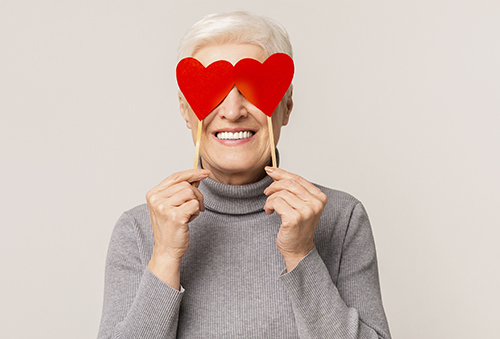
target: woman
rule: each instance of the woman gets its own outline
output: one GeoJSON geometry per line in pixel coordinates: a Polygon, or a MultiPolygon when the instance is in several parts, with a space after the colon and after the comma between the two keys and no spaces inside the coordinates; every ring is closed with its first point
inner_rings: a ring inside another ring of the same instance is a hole
{"type": "MultiPolygon", "coordinates": [[[[234,86],[225,99],[204,119],[200,153],[201,168],[174,173],[146,194],[147,203],[124,213],[115,226],[107,258],[104,306],[98,338],[390,338],[389,331],[381,300],[374,243],[367,215],[362,205],[350,195],[313,184],[299,176],[278,168],[271,168],[267,116],[248,101],[234,86]],[[234,132],[231,139],[223,138],[221,132],[234,132]]],[[[269,55],[279,52],[293,56],[286,31],[274,21],[242,12],[207,16],[188,31],[180,45],[180,57],[193,56],[205,66],[222,59],[234,64],[242,58],[252,58],[263,62],[269,55]]],[[[293,104],[290,88],[272,116],[275,143],[279,140],[281,127],[288,123],[293,104]]],[[[180,93],[180,111],[195,140],[198,120],[180,93]]]]}

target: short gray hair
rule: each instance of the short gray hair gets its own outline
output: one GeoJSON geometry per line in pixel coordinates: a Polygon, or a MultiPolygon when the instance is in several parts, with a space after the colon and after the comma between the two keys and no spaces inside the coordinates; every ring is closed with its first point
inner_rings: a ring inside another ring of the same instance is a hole
{"type": "Polygon", "coordinates": [[[269,18],[242,11],[237,11],[233,12],[216,14],[211,14],[206,16],[191,27],[186,33],[182,39],[179,46],[178,53],[179,60],[183,58],[192,56],[203,47],[228,43],[245,43],[257,45],[261,47],[267,57],[275,53],[284,53],[292,57],[292,48],[287,32],[281,24],[269,18]]]}
{"type": "MultiPolygon", "coordinates": [[[[264,51],[266,58],[275,53],[284,53],[293,58],[292,46],[290,42],[288,34],[284,27],[276,21],[266,17],[260,16],[244,11],[233,11],[235,12],[210,14],[206,16],[192,26],[185,34],[180,43],[178,50],[178,60],[187,57],[191,57],[204,47],[209,46],[219,45],[227,43],[243,43],[256,45],[261,47],[264,51]]],[[[291,94],[293,84],[289,88],[281,101],[280,106],[284,106],[291,94]]]]}

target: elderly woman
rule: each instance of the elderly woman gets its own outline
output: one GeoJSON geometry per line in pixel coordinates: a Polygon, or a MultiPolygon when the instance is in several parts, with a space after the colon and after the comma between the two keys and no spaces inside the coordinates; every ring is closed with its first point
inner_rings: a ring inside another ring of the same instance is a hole
{"type": "MultiPolygon", "coordinates": [[[[200,168],[174,173],[146,194],[147,203],[125,212],[118,221],[113,232],[107,259],[104,304],[99,338],[390,338],[389,331],[381,300],[374,243],[368,217],[361,203],[350,195],[311,183],[299,176],[278,168],[267,167],[271,164],[267,116],[233,87],[225,99],[205,118],[201,137],[200,168]],[[241,132],[228,139],[220,132],[241,132]]],[[[208,16],[193,26],[186,34],[180,45],[180,58],[192,56],[206,66],[217,60],[226,60],[234,64],[244,58],[251,58],[264,62],[271,54],[279,52],[293,55],[286,31],[276,22],[247,13],[237,12],[228,14],[208,16]]],[[[275,143],[279,140],[280,128],[288,123],[293,104],[290,88],[272,116],[275,143]]],[[[180,111],[195,140],[198,119],[180,93],[180,111]]]]}

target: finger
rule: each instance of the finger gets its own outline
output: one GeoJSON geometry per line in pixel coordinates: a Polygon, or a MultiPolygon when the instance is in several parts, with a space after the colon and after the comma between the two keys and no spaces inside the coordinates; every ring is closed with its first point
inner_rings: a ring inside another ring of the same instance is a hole
{"type": "Polygon", "coordinates": [[[285,190],[282,190],[270,196],[266,202],[272,203],[274,201],[278,199],[280,199],[284,201],[293,209],[299,211],[301,211],[307,208],[308,203],[304,201],[298,197],[296,195],[285,190]]]}
{"type": "MultiPolygon", "coordinates": [[[[189,192],[192,192],[193,196],[191,197],[198,200],[200,204],[200,210],[204,212],[204,198],[201,192],[197,188],[192,186],[187,182],[185,181],[174,185],[167,188],[163,191],[157,192],[163,197],[167,199],[171,199],[179,195],[183,196],[190,197],[189,192]]],[[[179,201],[176,206],[179,206],[184,201],[179,201]]]]}
{"type": "Polygon", "coordinates": [[[191,169],[184,171],[178,172],[171,175],[164,180],[158,185],[156,187],[157,190],[161,190],[171,186],[178,183],[185,181],[189,183],[200,181],[208,177],[210,173],[210,171],[206,169],[191,169]]]}
{"type": "Polygon", "coordinates": [[[198,200],[193,199],[187,201],[179,206],[175,206],[161,205],[158,208],[160,212],[156,216],[158,220],[158,225],[185,225],[192,219],[194,214],[195,218],[200,212],[199,208],[199,204],[198,200]]]}
{"type": "MultiPolygon", "coordinates": [[[[280,201],[277,203],[280,204],[283,202],[287,204],[293,209],[288,203],[286,194],[287,195],[288,194],[291,196],[292,194],[286,191],[282,191],[284,192],[277,193],[267,198],[264,208],[267,214],[271,214],[275,211],[279,213],[281,216],[281,213],[275,209],[275,207],[276,201],[280,201]]],[[[295,199],[299,200],[296,196],[295,199]]],[[[280,210],[283,211],[285,210],[280,210]]]]}
{"type": "Polygon", "coordinates": [[[178,207],[179,213],[180,213],[184,216],[187,223],[188,223],[195,219],[200,213],[199,202],[196,200],[191,200],[178,207]]]}
{"type": "Polygon", "coordinates": [[[268,211],[276,211],[282,218],[282,225],[288,225],[291,220],[298,220],[300,217],[300,213],[289,205],[287,201],[280,197],[277,198],[265,203],[267,204],[263,207],[265,208],[267,214],[272,214],[272,212],[268,213],[268,211]]]}
{"type": "Polygon", "coordinates": [[[300,176],[286,171],[280,168],[275,168],[267,166],[266,165],[265,169],[268,175],[272,177],[276,181],[284,180],[289,179],[293,180],[299,183],[312,194],[316,195],[322,193],[320,189],[315,186],[311,183],[300,176]]]}
{"type": "Polygon", "coordinates": [[[198,203],[200,207],[202,204],[203,199],[202,198],[200,203],[200,201],[193,191],[188,189],[185,189],[178,192],[167,200],[166,201],[167,204],[173,207],[179,207],[188,202],[192,200],[196,200],[198,203]]]}
{"type": "MultiPolygon", "coordinates": [[[[312,202],[305,202],[303,201],[293,194],[285,190],[284,190],[270,196],[266,202],[266,205],[268,201],[271,205],[275,200],[281,200],[285,201],[290,208],[294,210],[294,215],[298,218],[297,221],[309,220],[321,215],[323,209],[323,205],[318,201],[316,200],[312,202]]],[[[276,210],[276,212],[282,216],[282,219],[285,215],[281,213],[289,213],[288,210],[276,210]]],[[[292,216],[286,215],[289,219],[292,216]]]]}
{"type": "Polygon", "coordinates": [[[291,179],[282,180],[273,182],[264,192],[265,195],[271,196],[276,193],[285,190],[293,194],[302,200],[306,202],[316,198],[310,191],[309,191],[299,182],[291,179]]]}
{"type": "Polygon", "coordinates": [[[194,219],[200,215],[200,211],[198,209],[198,211],[191,215],[190,220],[189,218],[188,223],[192,222],[194,219]]]}

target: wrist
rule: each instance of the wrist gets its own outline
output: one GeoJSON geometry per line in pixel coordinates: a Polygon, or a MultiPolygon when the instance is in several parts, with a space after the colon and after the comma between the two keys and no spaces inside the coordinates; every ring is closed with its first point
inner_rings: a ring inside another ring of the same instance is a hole
{"type": "Polygon", "coordinates": [[[151,272],[164,282],[176,290],[180,290],[180,272],[181,258],[173,258],[166,255],[161,256],[157,254],[156,256],[154,252],[147,266],[151,272]]]}
{"type": "Polygon", "coordinates": [[[287,272],[289,272],[295,268],[299,262],[307,256],[314,247],[313,245],[312,247],[300,252],[296,253],[283,253],[282,251],[282,255],[285,261],[287,272]]]}

